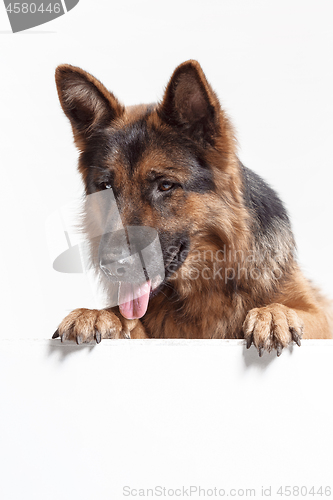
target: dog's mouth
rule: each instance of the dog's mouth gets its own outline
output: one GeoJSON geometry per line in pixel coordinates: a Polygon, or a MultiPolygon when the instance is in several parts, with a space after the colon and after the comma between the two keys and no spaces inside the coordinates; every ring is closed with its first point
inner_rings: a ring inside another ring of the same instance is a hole
{"type": "MultiPolygon", "coordinates": [[[[145,267],[145,262],[141,259],[141,265],[135,266],[126,261],[129,259],[108,259],[109,255],[101,253],[100,260],[100,267],[106,276],[113,281],[119,281],[118,296],[119,312],[127,319],[138,319],[142,317],[146,314],[149,304],[149,300],[159,294],[170,278],[179,268],[185,260],[188,254],[189,248],[189,240],[183,237],[177,244],[168,247],[164,247],[163,255],[162,268],[158,269],[156,265],[149,269],[145,267]],[[140,279],[138,270],[141,266],[141,275],[143,270],[145,278],[140,279]],[[163,260],[164,262],[164,271],[163,268],[163,260]]],[[[130,259],[134,258],[131,255],[130,259]]]]}
{"type": "Polygon", "coordinates": [[[189,240],[185,240],[180,242],[178,248],[173,252],[165,265],[165,276],[162,282],[156,287],[151,289],[149,299],[151,299],[159,294],[168,282],[170,277],[179,269],[186,259],[189,252],[189,246],[190,248],[189,240]]]}
{"type": "Polygon", "coordinates": [[[177,249],[173,252],[165,265],[165,276],[162,282],[159,276],[152,280],[148,280],[142,284],[134,284],[121,282],[119,287],[118,298],[120,313],[127,319],[138,319],[142,317],[146,314],[150,300],[159,294],[167,282],[170,276],[180,267],[187,257],[189,245],[188,241],[181,241],[177,249]]]}
{"type": "Polygon", "coordinates": [[[166,281],[174,272],[176,272],[186,259],[189,251],[189,240],[185,240],[180,242],[178,247],[172,254],[165,266],[165,277],[166,281]]]}
{"type": "Polygon", "coordinates": [[[136,284],[124,282],[120,282],[118,294],[119,310],[123,317],[127,319],[138,319],[145,315],[147,310],[151,292],[152,288],[151,280],[149,280],[142,284],[136,284]]]}

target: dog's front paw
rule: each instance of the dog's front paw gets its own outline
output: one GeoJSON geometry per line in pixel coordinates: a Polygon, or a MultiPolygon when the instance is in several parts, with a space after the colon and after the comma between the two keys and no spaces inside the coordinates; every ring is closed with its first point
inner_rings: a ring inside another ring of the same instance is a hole
{"type": "Polygon", "coordinates": [[[303,325],[301,320],[295,311],[281,304],[272,304],[265,307],[252,309],[247,314],[243,327],[244,337],[247,342],[247,348],[251,347],[252,341],[259,351],[259,356],[262,356],[264,350],[270,351],[276,349],[278,357],[281,353],[283,348],[294,341],[300,346],[303,333],[303,325]]]}
{"type": "Polygon", "coordinates": [[[102,338],[109,339],[116,339],[122,337],[122,325],[120,319],[112,312],[105,310],[75,309],[62,321],[52,338],[56,338],[60,336],[61,341],[68,340],[74,340],[79,344],[86,342],[96,341],[96,343],[100,343],[102,338]]]}

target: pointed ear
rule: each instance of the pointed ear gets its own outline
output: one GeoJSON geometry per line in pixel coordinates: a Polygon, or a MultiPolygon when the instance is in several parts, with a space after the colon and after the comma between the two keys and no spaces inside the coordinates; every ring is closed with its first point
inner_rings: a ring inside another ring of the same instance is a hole
{"type": "Polygon", "coordinates": [[[158,110],[159,116],[171,126],[176,127],[184,132],[195,140],[202,142],[214,143],[214,136],[219,132],[220,124],[220,116],[221,110],[218,98],[207,81],[201,67],[197,61],[190,60],[177,67],[172,76],[167,86],[163,100],[158,110]]]}
{"type": "Polygon", "coordinates": [[[75,139],[83,139],[88,136],[97,127],[107,126],[113,120],[123,114],[124,108],[112,94],[94,77],[80,68],[69,65],[61,65],[56,68],[55,78],[60,102],[64,112],[71,122],[75,139]]]}

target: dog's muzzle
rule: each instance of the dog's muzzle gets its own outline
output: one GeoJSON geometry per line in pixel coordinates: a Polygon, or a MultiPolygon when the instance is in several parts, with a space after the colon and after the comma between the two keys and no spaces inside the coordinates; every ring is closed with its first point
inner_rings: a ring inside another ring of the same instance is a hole
{"type": "Polygon", "coordinates": [[[158,234],[156,230],[152,228],[144,226],[129,226],[124,229],[107,233],[102,236],[99,247],[99,265],[104,274],[113,282],[124,282],[136,284],[144,283],[149,280],[154,284],[158,278],[159,284],[164,280],[164,264],[162,252],[158,234]]]}

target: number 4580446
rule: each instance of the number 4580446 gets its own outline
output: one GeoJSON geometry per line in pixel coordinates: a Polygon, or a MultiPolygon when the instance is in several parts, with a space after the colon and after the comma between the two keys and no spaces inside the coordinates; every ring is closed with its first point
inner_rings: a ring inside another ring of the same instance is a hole
{"type": "Polygon", "coordinates": [[[54,4],[50,3],[44,7],[44,3],[39,4],[33,3],[25,3],[18,2],[14,3],[9,3],[6,9],[8,13],[31,13],[33,14],[38,12],[41,13],[47,12],[50,13],[55,13],[57,14],[61,12],[61,3],[56,3],[54,4]]]}

